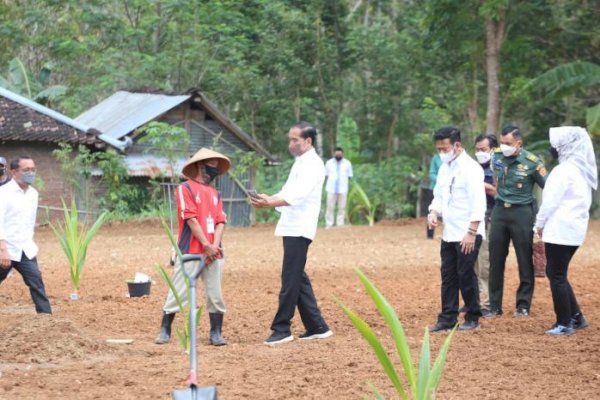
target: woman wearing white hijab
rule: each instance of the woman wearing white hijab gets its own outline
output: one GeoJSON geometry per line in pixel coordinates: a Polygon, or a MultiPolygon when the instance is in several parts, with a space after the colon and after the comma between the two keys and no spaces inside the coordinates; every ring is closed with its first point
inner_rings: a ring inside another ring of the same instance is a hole
{"type": "Polygon", "coordinates": [[[591,140],[586,130],[580,127],[557,127],[549,129],[549,136],[552,154],[559,162],[547,179],[543,194],[543,202],[537,215],[534,229],[544,240],[547,262],[546,273],[549,278],[556,317],[556,324],[545,333],[551,335],[572,335],[576,330],[588,327],[588,322],[583,316],[575,297],[573,290],[567,278],[568,267],[572,257],[585,238],[589,219],[589,211],[592,200],[592,190],[597,190],[597,165],[591,140]]]}

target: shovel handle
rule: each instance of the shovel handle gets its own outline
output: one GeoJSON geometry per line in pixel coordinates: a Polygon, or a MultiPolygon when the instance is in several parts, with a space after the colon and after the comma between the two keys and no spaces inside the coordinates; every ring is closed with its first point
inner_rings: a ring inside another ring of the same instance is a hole
{"type": "Polygon", "coordinates": [[[195,281],[203,270],[205,266],[204,260],[204,256],[199,254],[184,254],[181,259],[181,269],[183,270],[183,274],[189,279],[195,281]],[[200,261],[200,266],[195,276],[189,274],[185,264],[189,262],[193,262],[194,261],[200,261]]]}

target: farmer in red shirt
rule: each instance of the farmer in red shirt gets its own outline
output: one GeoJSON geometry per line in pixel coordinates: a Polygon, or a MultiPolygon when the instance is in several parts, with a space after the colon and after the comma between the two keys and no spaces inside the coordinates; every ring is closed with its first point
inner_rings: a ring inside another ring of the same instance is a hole
{"type": "MultiPolygon", "coordinates": [[[[226,156],[203,147],[183,166],[182,174],[189,179],[177,188],[176,195],[179,228],[178,235],[178,246],[182,254],[203,254],[205,258],[205,268],[200,275],[204,283],[206,306],[210,319],[210,331],[209,344],[217,346],[226,344],[221,332],[225,306],[222,294],[222,272],[224,263],[221,242],[227,216],[223,211],[223,204],[219,192],[209,184],[217,176],[225,173],[230,167],[230,161],[226,156]]],[[[180,310],[173,292],[169,291],[163,310],[163,315],[160,332],[154,343],[164,344],[170,341],[172,323],[175,315],[180,310]]],[[[178,259],[172,281],[183,304],[187,303],[186,283],[178,259]]],[[[195,263],[194,269],[199,268],[199,262],[195,263]]]]}

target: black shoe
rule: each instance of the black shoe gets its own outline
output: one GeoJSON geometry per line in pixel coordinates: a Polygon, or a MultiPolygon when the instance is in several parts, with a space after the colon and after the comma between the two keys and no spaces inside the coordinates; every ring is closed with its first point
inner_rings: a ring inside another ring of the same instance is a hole
{"type": "Polygon", "coordinates": [[[513,314],[513,317],[528,317],[529,315],[529,313],[527,309],[523,308],[517,308],[513,314]]]}
{"type": "Polygon", "coordinates": [[[176,314],[172,313],[168,314],[163,312],[163,316],[162,318],[160,332],[158,336],[155,340],[155,344],[165,344],[170,342],[171,334],[171,329],[174,318],[176,314]]]}
{"type": "Polygon", "coordinates": [[[264,342],[264,344],[269,345],[273,345],[280,344],[293,341],[294,337],[291,333],[287,333],[277,332],[274,331],[264,342]]]}
{"type": "Polygon", "coordinates": [[[589,326],[589,324],[587,320],[580,311],[572,317],[570,322],[571,322],[572,327],[576,330],[583,329],[589,326]]]}
{"type": "Polygon", "coordinates": [[[219,346],[226,345],[227,343],[223,337],[221,332],[223,320],[223,313],[209,313],[210,324],[209,343],[210,345],[219,346]]]}
{"type": "Polygon", "coordinates": [[[316,331],[307,331],[299,336],[299,339],[302,340],[324,339],[333,335],[333,332],[327,327],[324,328],[315,330],[316,331]]]}
{"type": "Polygon", "coordinates": [[[489,309],[485,308],[481,308],[481,312],[482,316],[487,318],[490,315],[491,311],[489,309]]]}
{"type": "Polygon", "coordinates": [[[439,322],[434,325],[433,325],[428,328],[430,333],[434,333],[439,332],[450,330],[454,328],[454,325],[444,324],[446,323],[444,323],[439,322]]]}
{"type": "MultiPolygon", "coordinates": [[[[491,308],[493,309],[487,310],[487,314],[484,315],[485,318],[493,318],[501,316],[503,313],[503,311],[499,309],[495,309],[491,308]]],[[[483,310],[482,313],[483,315],[483,310]]]]}
{"type": "Polygon", "coordinates": [[[475,330],[479,329],[480,325],[479,325],[478,321],[465,321],[462,325],[461,323],[457,329],[459,331],[468,331],[475,330]]]}

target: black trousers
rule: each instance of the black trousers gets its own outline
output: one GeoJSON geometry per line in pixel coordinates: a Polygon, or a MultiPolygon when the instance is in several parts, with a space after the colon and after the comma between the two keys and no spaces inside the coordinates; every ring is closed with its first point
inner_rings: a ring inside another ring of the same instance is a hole
{"type": "Polygon", "coordinates": [[[532,251],[533,241],[533,229],[535,215],[533,205],[514,206],[510,208],[505,208],[497,204],[492,211],[489,244],[490,271],[489,278],[489,288],[490,308],[502,310],[505,264],[511,239],[514,247],[518,265],[519,277],[519,284],[516,295],[516,308],[530,310],[534,289],[534,277],[532,251]]]}
{"type": "Polygon", "coordinates": [[[545,248],[547,261],[546,270],[546,274],[549,279],[552,294],[554,309],[556,316],[556,322],[561,325],[566,326],[570,324],[571,318],[581,311],[572,288],[567,277],[569,263],[579,246],[568,246],[549,243],[545,243],[545,248]]]}
{"type": "Polygon", "coordinates": [[[477,234],[475,242],[475,248],[471,253],[467,254],[462,253],[460,242],[450,242],[442,241],[440,253],[441,257],[441,277],[442,281],[441,290],[442,310],[438,317],[438,322],[447,325],[456,325],[459,312],[459,290],[465,303],[467,309],[465,316],[465,321],[477,321],[481,315],[479,296],[478,280],[474,268],[478,255],[482,240],[482,236],[477,234]]]}
{"type": "Polygon", "coordinates": [[[311,332],[329,328],[321,315],[308,275],[304,271],[306,263],[308,250],[311,240],[303,237],[283,237],[283,242],[284,252],[281,279],[281,288],[279,296],[279,306],[271,326],[272,331],[284,333],[291,333],[290,325],[297,305],[304,326],[307,331],[311,332]]]}
{"type": "Polygon", "coordinates": [[[37,313],[43,313],[52,314],[51,307],[46,294],[41,272],[38,267],[37,258],[30,259],[23,253],[20,261],[11,261],[11,267],[6,269],[0,267],[0,283],[4,281],[12,268],[18,271],[22,276],[23,280],[30,290],[31,297],[35,305],[37,313]]]}

